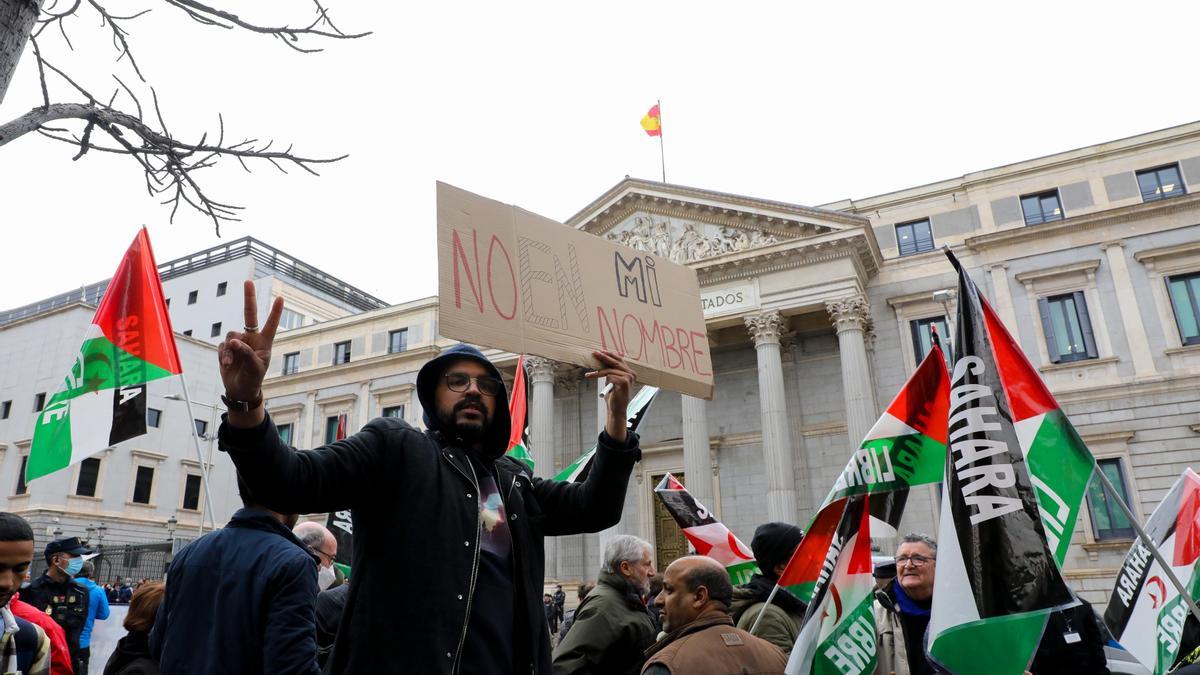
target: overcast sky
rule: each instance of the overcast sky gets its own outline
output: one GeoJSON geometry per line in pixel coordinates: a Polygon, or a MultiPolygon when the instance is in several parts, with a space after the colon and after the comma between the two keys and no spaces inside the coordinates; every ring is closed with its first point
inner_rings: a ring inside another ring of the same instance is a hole
{"type": "MultiPolygon", "coordinates": [[[[224,224],[219,240],[210,221],[189,210],[168,224],[169,210],[147,195],[139,169],[131,159],[92,153],[72,163],[73,148],[32,134],[0,148],[0,310],[23,304],[110,276],[139,225],[147,224],[160,262],[250,234],[393,304],[436,293],[434,180],[443,180],[563,221],[626,176],[659,179],[659,142],[644,135],[637,122],[656,99],[662,99],[668,182],[809,205],[859,198],[1198,119],[1194,31],[1200,11],[1198,3],[992,3],[990,12],[973,9],[978,3],[769,3],[659,2],[547,3],[361,2],[326,0],[334,18],[346,31],[375,31],[359,41],[311,41],[325,52],[299,55],[271,38],[205,27],[154,0],[108,0],[115,12],[154,6],[153,13],[128,24],[131,44],[174,135],[195,140],[224,116],[227,137],[273,138],[311,156],[350,155],[315,178],[297,171],[285,176],[261,165],[251,175],[229,162],[198,175],[213,197],[245,206],[243,222],[224,224]]],[[[126,64],[115,64],[107,36],[87,4],[66,26],[76,52],[50,33],[40,42],[44,54],[104,97],[115,87],[110,72],[135,81],[126,64]]],[[[35,63],[29,51],[0,109],[0,122],[12,119],[41,102],[35,63]]],[[[254,2],[259,21],[300,23],[310,15],[305,0],[254,2]]],[[[52,100],[77,101],[61,82],[52,82],[52,100]]],[[[215,2],[241,12],[247,3],[215,2]]]]}

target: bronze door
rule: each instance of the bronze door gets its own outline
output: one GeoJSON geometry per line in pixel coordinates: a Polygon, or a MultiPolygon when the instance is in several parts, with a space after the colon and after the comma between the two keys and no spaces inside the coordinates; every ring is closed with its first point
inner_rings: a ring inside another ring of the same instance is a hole
{"type": "MultiPolygon", "coordinates": [[[[655,557],[657,571],[661,574],[670,563],[679,558],[689,554],[688,541],[671,515],[657,495],[653,493],[653,488],[661,482],[666,473],[651,476],[650,487],[654,518],[654,534],[655,557]]],[[[674,476],[682,483],[686,484],[684,474],[675,472],[674,476]]]]}

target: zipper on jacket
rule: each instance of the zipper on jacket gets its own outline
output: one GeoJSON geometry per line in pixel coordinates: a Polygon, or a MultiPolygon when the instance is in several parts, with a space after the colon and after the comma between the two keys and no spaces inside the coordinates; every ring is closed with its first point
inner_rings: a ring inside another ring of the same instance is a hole
{"type": "MultiPolygon", "coordinates": [[[[480,559],[481,528],[478,501],[480,494],[479,485],[473,464],[468,457],[467,462],[472,471],[470,476],[461,470],[455,462],[448,459],[448,463],[474,486],[476,503],[475,546],[471,577],[466,600],[466,611],[458,645],[453,659],[451,673],[459,673],[461,654],[465,643],[465,639],[468,629],[474,590],[477,581],[480,559]]],[[[445,449],[442,449],[443,455],[447,454],[445,449]]]]}

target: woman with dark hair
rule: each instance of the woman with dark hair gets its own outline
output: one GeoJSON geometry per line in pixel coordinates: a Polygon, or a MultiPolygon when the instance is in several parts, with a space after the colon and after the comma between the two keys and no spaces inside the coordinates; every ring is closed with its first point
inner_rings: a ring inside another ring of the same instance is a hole
{"type": "Polygon", "coordinates": [[[164,594],[165,584],[160,581],[151,581],[140,584],[132,596],[127,615],[123,624],[128,634],[119,641],[103,672],[103,675],[159,675],[159,667],[149,650],[149,635],[164,594]]]}

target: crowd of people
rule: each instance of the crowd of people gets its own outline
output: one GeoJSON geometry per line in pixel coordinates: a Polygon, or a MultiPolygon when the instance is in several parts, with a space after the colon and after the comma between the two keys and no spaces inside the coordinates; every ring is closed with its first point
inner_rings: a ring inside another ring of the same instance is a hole
{"type": "MultiPolygon", "coordinates": [[[[0,513],[0,672],[30,675],[88,673],[90,627],[108,616],[108,602],[129,602],[124,635],[106,664],[104,675],[442,673],[474,675],[782,673],[806,615],[805,601],[776,585],[803,533],[794,523],[766,523],[757,528],[750,545],[761,572],[735,589],[724,566],[708,556],[684,556],[656,570],[650,543],[631,535],[614,535],[603,549],[599,579],[578,589],[579,604],[568,613],[563,587],[544,593],[544,537],[601,531],[619,522],[632,469],[641,456],[637,435],[628,429],[627,410],[635,373],[615,352],[594,352],[601,366],[587,377],[607,379],[607,414],[588,475],[579,483],[541,479],[504,454],[511,434],[506,387],[497,368],[476,348],[461,344],[442,351],[419,371],[415,389],[426,415],[424,432],[394,418],[376,419],[349,437],[310,451],[285,445],[263,404],[261,387],[283,301],[276,300],[263,327],[257,325],[253,283],[246,282],[246,330],[229,334],[218,350],[228,412],[219,431],[220,447],[236,464],[242,506],[224,527],[198,538],[175,555],[162,581],[95,585],[86,559],[92,553],[75,538],[54,540],[43,551],[48,570],[24,587],[35,553],[30,525],[15,514],[0,513]],[[336,568],[338,540],[319,523],[300,523],[298,513],[353,511],[353,568],[349,579],[336,568]]],[[[876,568],[877,675],[936,673],[924,650],[936,571],[937,543],[926,535],[903,536],[892,563],[876,568]]],[[[1096,616],[1089,608],[1053,618],[1031,668],[1033,674],[1106,672],[1096,616]]]]}

